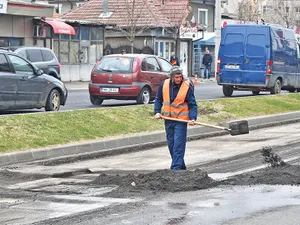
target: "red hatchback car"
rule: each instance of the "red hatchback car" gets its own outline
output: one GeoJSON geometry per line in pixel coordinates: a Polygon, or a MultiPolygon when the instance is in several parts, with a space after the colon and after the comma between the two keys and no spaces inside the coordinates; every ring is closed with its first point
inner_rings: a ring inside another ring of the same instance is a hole
{"type": "Polygon", "coordinates": [[[101,105],[105,99],[130,100],[136,100],[138,104],[147,104],[152,100],[154,100],[159,87],[162,81],[169,78],[169,72],[172,66],[166,59],[154,55],[140,54],[115,54],[111,55],[103,56],[97,64],[93,67],[91,74],[91,79],[89,85],[90,102],[94,105],[101,105]]]}

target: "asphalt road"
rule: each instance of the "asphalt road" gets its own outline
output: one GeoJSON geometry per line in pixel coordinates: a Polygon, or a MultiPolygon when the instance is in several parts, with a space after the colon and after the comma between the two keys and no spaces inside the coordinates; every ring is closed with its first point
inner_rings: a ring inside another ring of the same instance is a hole
{"type": "MultiPolygon", "coordinates": [[[[88,90],[70,90],[69,93],[66,105],[65,106],[61,106],[60,110],[62,111],[71,110],[84,109],[104,107],[115,107],[132,105],[136,105],[136,101],[111,100],[105,100],[101,106],[95,106],[90,103],[88,90]]],[[[197,100],[205,100],[212,99],[225,98],[222,91],[222,87],[218,86],[216,82],[211,81],[211,82],[200,83],[195,86],[195,96],[197,100]]],[[[0,115],[12,114],[29,113],[42,112],[46,111],[43,109],[34,109],[30,110],[17,110],[4,112],[0,112],[0,115]]],[[[246,97],[253,96],[252,92],[234,91],[232,97],[246,97]]],[[[262,92],[259,96],[269,95],[269,92],[262,92]]],[[[289,92],[283,91],[282,94],[285,94],[289,92]]]]}
{"type": "MultiPolygon", "coordinates": [[[[249,224],[280,225],[284,224],[291,225],[297,224],[300,219],[299,208],[300,210],[299,186],[262,185],[221,187],[189,192],[169,193],[150,192],[146,195],[137,198],[134,192],[124,195],[101,196],[115,188],[114,186],[92,185],[84,185],[99,176],[102,172],[124,174],[158,170],[170,168],[170,157],[166,146],[145,151],[75,162],[70,164],[51,166],[45,166],[33,164],[20,164],[11,166],[10,171],[23,173],[17,177],[9,176],[1,177],[0,194],[0,224],[12,224],[67,225],[71,224],[84,225],[105,224],[109,225],[132,224],[169,225],[174,224],[193,225],[197,224],[206,225],[249,224]],[[59,178],[54,177],[37,180],[32,174],[53,174],[73,169],[78,170],[87,168],[93,173],[83,173],[69,177],[59,178]]],[[[286,125],[256,130],[246,135],[232,136],[228,135],[187,142],[186,163],[189,169],[201,168],[208,171],[209,176],[215,179],[223,179],[229,176],[242,173],[264,167],[260,151],[263,146],[272,146],[275,152],[281,156],[284,161],[293,164],[300,164],[300,136],[299,129],[300,123],[286,125]]]]}
{"type": "MultiPolygon", "coordinates": [[[[217,83],[213,82],[205,82],[207,83],[202,83],[195,85],[195,96],[197,100],[202,100],[224,98],[223,92],[222,91],[222,87],[217,85],[217,83]]],[[[88,91],[83,90],[81,91],[70,91],[68,99],[66,106],[62,107],[61,110],[86,109],[87,108],[97,108],[97,106],[94,106],[90,103],[88,91]]],[[[136,105],[136,101],[131,101],[109,100],[105,100],[101,106],[99,107],[125,106],[123,105],[136,105]]],[[[241,92],[237,91],[233,93],[233,97],[242,97],[253,96],[251,92],[241,92]]],[[[260,95],[265,95],[270,93],[264,93],[260,95]]]]}

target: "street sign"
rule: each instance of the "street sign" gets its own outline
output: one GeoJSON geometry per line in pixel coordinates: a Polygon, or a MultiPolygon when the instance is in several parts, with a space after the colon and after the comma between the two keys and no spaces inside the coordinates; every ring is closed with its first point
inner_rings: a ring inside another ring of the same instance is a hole
{"type": "Polygon", "coordinates": [[[3,13],[1,14],[6,14],[7,12],[7,0],[0,0],[0,14],[3,13]]]}

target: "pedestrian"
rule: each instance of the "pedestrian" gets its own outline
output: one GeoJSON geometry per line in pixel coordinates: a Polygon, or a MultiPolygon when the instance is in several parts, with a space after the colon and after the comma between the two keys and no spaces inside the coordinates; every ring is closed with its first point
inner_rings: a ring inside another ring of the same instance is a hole
{"type": "Polygon", "coordinates": [[[180,63],[178,58],[175,54],[175,52],[172,52],[171,54],[170,61],[172,65],[176,66],[180,66],[180,63]]]}
{"type": "Polygon", "coordinates": [[[126,50],[124,48],[121,52],[122,55],[126,54],[126,50]]]}
{"type": "MultiPolygon", "coordinates": [[[[198,108],[194,94],[193,86],[191,85],[189,79],[183,77],[182,70],[178,67],[173,67],[170,72],[170,78],[162,82],[159,88],[155,99],[154,110],[154,114],[156,119],[162,118],[162,115],[167,117],[180,119],[187,120],[189,125],[194,125],[196,120],[197,120],[198,108]],[[163,114],[160,113],[163,106],[163,114]]],[[[177,171],[178,170],[186,170],[186,166],[184,161],[184,157],[186,148],[187,130],[187,123],[169,120],[166,119],[165,121],[166,139],[167,137],[168,146],[172,161],[171,166],[171,170],[177,171]]]]}
{"type": "Polygon", "coordinates": [[[204,56],[203,55],[202,63],[204,66],[204,79],[210,79],[211,67],[212,62],[213,60],[211,55],[209,51],[210,50],[206,50],[206,52],[204,56]]]}

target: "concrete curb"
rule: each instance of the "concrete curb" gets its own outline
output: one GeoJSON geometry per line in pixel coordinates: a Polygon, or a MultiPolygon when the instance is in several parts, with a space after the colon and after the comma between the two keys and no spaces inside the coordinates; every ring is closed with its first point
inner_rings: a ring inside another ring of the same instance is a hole
{"type": "MultiPolygon", "coordinates": [[[[91,141],[82,143],[52,147],[41,149],[34,149],[29,151],[8,153],[0,155],[0,166],[6,166],[12,164],[33,162],[45,165],[57,164],[75,161],[83,159],[87,159],[110,155],[121,154],[132,152],[139,151],[161,146],[166,145],[165,131],[161,131],[159,132],[154,132],[146,134],[141,134],[97,141],[91,141]]],[[[300,122],[300,111],[295,112],[266,116],[247,118],[250,130],[259,129],[267,127],[283,125],[284,124],[300,122]]],[[[216,136],[227,135],[227,131],[216,131],[216,129],[205,127],[193,127],[188,129],[188,140],[194,140],[216,136]]],[[[228,123],[225,123],[224,126],[228,126],[228,123]]]]}

